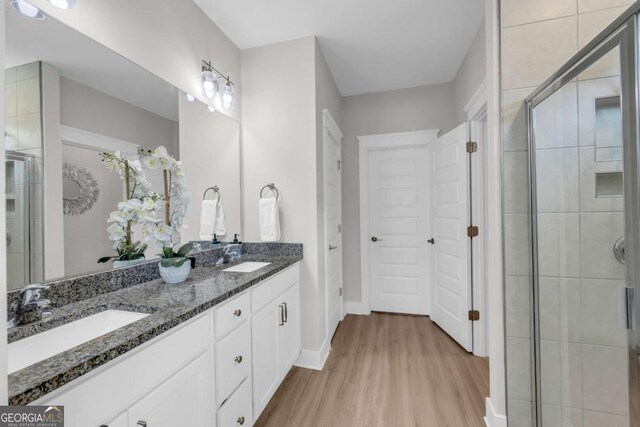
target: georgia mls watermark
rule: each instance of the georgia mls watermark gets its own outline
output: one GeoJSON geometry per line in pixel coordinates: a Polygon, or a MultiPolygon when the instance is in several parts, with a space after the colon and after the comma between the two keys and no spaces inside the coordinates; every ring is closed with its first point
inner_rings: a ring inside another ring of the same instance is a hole
{"type": "Polygon", "coordinates": [[[64,406],[0,406],[0,427],[64,427],[64,406]]]}

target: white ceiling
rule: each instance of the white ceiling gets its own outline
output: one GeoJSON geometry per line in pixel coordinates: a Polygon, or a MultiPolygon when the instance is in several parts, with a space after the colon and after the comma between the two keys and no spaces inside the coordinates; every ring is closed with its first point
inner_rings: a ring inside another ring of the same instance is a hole
{"type": "Polygon", "coordinates": [[[317,36],[319,43],[340,91],[345,96],[448,82],[453,80],[484,18],[484,2],[479,0],[248,0],[194,0],[203,10],[241,50],[313,35],[317,36]]]}
{"type": "Polygon", "coordinates": [[[40,60],[47,62],[57,68],[62,76],[80,83],[173,121],[178,121],[178,90],[160,78],[86,36],[49,16],[43,21],[32,20],[21,15],[10,7],[5,9],[6,19],[6,50],[5,67],[8,68],[40,60]]]}

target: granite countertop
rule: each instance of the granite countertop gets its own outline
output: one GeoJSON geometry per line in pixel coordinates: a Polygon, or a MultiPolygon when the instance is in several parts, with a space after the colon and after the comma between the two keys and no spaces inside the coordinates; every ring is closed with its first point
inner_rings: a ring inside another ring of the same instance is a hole
{"type": "Polygon", "coordinates": [[[283,256],[263,254],[245,255],[237,262],[219,266],[199,267],[193,270],[185,283],[170,286],[161,280],[156,280],[99,295],[54,309],[52,318],[47,321],[17,327],[9,331],[9,343],[108,309],[118,309],[146,313],[151,315],[123,327],[23,369],[8,375],[9,401],[10,405],[25,405],[116,358],[239,293],[301,260],[302,256],[283,256]],[[250,273],[234,273],[221,271],[231,266],[246,261],[271,262],[267,266],[250,273]]]}

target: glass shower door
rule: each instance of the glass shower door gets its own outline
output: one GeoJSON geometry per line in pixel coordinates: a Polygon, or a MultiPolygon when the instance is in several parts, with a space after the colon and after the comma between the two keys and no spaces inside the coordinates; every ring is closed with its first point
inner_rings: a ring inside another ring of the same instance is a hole
{"type": "Polygon", "coordinates": [[[5,196],[6,202],[6,236],[7,258],[7,286],[9,290],[19,288],[32,282],[32,269],[30,221],[31,195],[31,156],[20,153],[7,151],[5,160],[6,182],[5,196]]]}
{"type": "Polygon", "coordinates": [[[540,426],[627,426],[636,424],[630,421],[630,355],[634,354],[632,307],[633,281],[624,257],[637,260],[635,246],[639,236],[633,235],[638,209],[631,199],[637,200],[637,158],[635,81],[635,17],[564,71],[528,99],[530,143],[530,160],[533,273],[533,345],[535,418],[540,426]]]}

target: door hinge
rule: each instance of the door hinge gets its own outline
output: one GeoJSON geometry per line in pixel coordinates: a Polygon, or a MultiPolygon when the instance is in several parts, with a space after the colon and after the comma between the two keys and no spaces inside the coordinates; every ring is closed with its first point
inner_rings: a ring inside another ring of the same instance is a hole
{"type": "Polygon", "coordinates": [[[341,287],[339,290],[339,295],[342,296],[343,296],[343,290],[341,287]]]}
{"type": "Polygon", "coordinates": [[[470,225],[467,229],[467,233],[468,237],[473,238],[478,236],[479,234],[479,228],[476,226],[474,226],[470,225]]]}
{"type": "Polygon", "coordinates": [[[477,152],[478,146],[476,142],[468,142],[466,145],[466,152],[469,153],[473,153],[477,152]]]}
{"type": "Polygon", "coordinates": [[[341,170],[341,162],[339,159],[337,162],[337,166],[338,170],[341,170]]]}
{"type": "Polygon", "coordinates": [[[468,317],[469,321],[479,321],[480,319],[480,315],[479,311],[475,310],[469,310],[468,313],[468,317]]]}
{"type": "Polygon", "coordinates": [[[341,233],[342,232],[342,228],[341,224],[338,224],[338,233],[341,233]]]}

